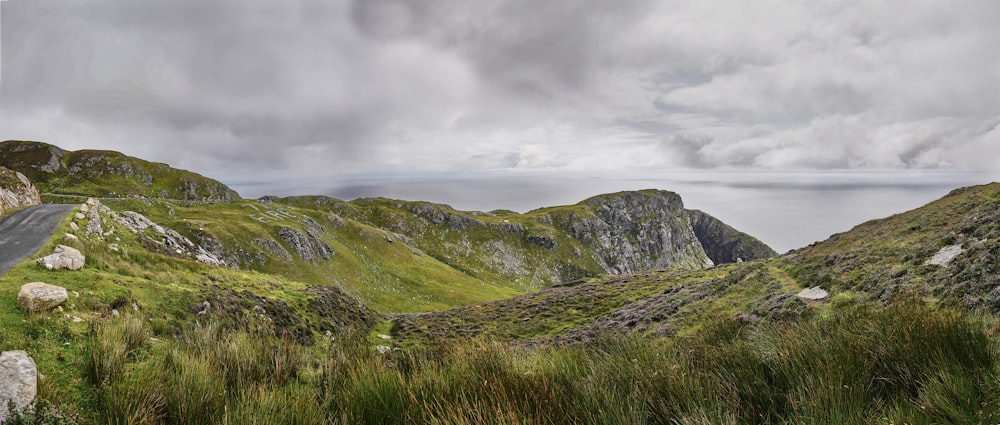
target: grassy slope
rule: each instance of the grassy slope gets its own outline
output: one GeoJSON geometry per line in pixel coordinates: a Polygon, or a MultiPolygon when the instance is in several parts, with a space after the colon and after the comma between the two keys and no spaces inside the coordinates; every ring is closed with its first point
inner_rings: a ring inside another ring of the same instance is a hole
{"type": "Polygon", "coordinates": [[[391,233],[348,219],[342,219],[314,210],[290,206],[261,204],[256,201],[185,206],[157,200],[122,200],[108,202],[115,210],[130,210],[142,213],[155,222],[172,228],[196,241],[200,236],[211,237],[222,242],[241,264],[242,268],[314,284],[338,287],[356,297],[367,306],[386,312],[433,311],[508,297],[521,292],[512,284],[489,282],[467,275],[402,242],[396,242],[391,233]],[[287,261],[269,254],[253,240],[260,238],[281,241],[277,234],[279,227],[291,227],[306,233],[304,221],[307,217],[322,226],[325,232],[319,236],[336,252],[330,260],[304,261],[287,244],[283,247],[292,254],[292,261],[287,261]],[[283,211],[281,216],[266,216],[267,211],[283,211]],[[256,220],[250,216],[267,217],[267,223],[256,220]]]}
{"type": "Polygon", "coordinates": [[[498,339],[569,342],[592,339],[602,333],[632,331],[648,335],[689,335],[698,331],[707,319],[715,317],[753,321],[761,318],[782,319],[813,314],[828,315],[829,303],[812,304],[812,310],[792,295],[802,289],[818,285],[830,291],[833,305],[873,302],[886,304],[911,295],[931,303],[993,313],[1000,311],[1000,296],[995,288],[1000,279],[1000,264],[995,253],[1000,252],[1000,183],[957,190],[948,196],[919,209],[861,225],[851,231],[777,258],[690,272],[648,272],[630,276],[594,278],[576,285],[551,288],[513,298],[444,312],[396,317],[395,333],[411,341],[466,339],[479,336],[498,339]],[[925,264],[942,247],[959,244],[966,250],[945,266],[925,264]]]}
{"type": "Polygon", "coordinates": [[[20,141],[0,141],[0,164],[23,173],[43,192],[58,194],[94,196],[113,196],[136,195],[173,199],[219,201],[239,199],[238,194],[219,182],[189,171],[172,168],[165,164],[151,162],[112,151],[88,150],[64,152],[59,164],[59,169],[54,172],[41,171],[39,167],[49,163],[53,156],[53,151],[59,149],[44,143],[20,141]]]}

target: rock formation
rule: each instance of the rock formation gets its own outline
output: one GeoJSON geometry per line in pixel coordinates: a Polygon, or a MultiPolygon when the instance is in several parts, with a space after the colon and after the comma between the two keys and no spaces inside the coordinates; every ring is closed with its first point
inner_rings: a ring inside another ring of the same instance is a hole
{"type": "Polygon", "coordinates": [[[68,298],[68,294],[66,289],[61,287],[41,282],[34,282],[23,285],[20,289],[18,296],[18,306],[31,313],[49,311],[63,304],[68,298]]]}
{"type": "Polygon", "coordinates": [[[687,210],[695,234],[709,258],[716,264],[721,264],[741,262],[773,257],[777,255],[775,251],[759,240],[747,234],[737,230],[708,214],[698,210],[687,210]]]}
{"type": "Polygon", "coordinates": [[[624,274],[645,270],[674,268],[697,269],[713,266],[713,262],[706,254],[692,228],[680,197],[676,193],[664,191],[643,191],[603,195],[586,200],[581,204],[589,209],[589,214],[578,214],[562,222],[572,236],[595,250],[600,256],[599,260],[607,273],[624,274]]]}
{"type": "Polygon", "coordinates": [[[63,245],[57,245],[52,254],[41,258],[35,261],[40,265],[50,270],[59,269],[74,270],[78,270],[82,269],[85,263],[85,256],[77,249],[63,245]]]}
{"type": "Polygon", "coordinates": [[[40,196],[38,191],[24,174],[2,167],[0,167],[0,215],[15,209],[27,206],[41,204],[40,196]]]}
{"type": "Polygon", "coordinates": [[[38,375],[36,366],[32,358],[24,351],[17,351],[0,352],[0,402],[0,420],[7,418],[7,400],[11,400],[18,406],[22,407],[31,403],[37,394],[37,381],[38,375]]]}

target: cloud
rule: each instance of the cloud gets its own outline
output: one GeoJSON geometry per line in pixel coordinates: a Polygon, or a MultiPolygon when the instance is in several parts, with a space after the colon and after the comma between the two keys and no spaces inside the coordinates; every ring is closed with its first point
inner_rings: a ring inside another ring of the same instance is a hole
{"type": "Polygon", "coordinates": [[[644,169],[919,169],[996,170],[997,124],[1000,120],[1000,57],[992,53],[999,34],[1000,4],[984,0],[960,0],[944,4],[891,1],[810,2],[717,0],[705,1],[494,0],[479,2],[452,0],[292,0],[280,2],[257,0],[12,0],[1,2],[3,78],[0,90],[0,138],[42,139],[69,148],[115,149],[222,177],[272,173],[323,176],[345,173],[387,172],[526,173],[590,172],[609,175],[644,169]]]}

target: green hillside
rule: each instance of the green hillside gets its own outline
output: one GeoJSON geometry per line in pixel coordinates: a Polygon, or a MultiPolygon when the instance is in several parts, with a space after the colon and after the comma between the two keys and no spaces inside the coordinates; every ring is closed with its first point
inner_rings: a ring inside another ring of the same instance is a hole
{"type": "Polygon", "coordinates": [[[112,151],[89,150],[69,151],[45,143],[25,141],[0,141],[0,165],[23,173],[44,193],[52,194],[98,196],[116,196],[123,197],[133,195],[181,200],[216,202],[226,202],[240,199],[236,192],[219,182],[192,172],[173,168],[165,164],[150,162],[112,151]]]}
{"type": "MultiPolygon", "coordinates": [[[[545,423],[858,423],[986,423],[1000,419],[999,296],[1000,183],[958,190],[917,210],[863,224],[850,231],[777,257],[764,244],[699,211],[686,210],[678,194],[655,190],[600,195],[574,205],[544,208],[524,213],[459,211],[445,205],[378,198],[344,201],[321,196],[206,202],[155,197],[58,197],[82,204],[61,224],[39,257],[62,243],[79,249],[88,257],[82,271],[47,270],[28,260],[0,278],[0,350],[26,350],[46,377],[38,390],[41,400],[60,401],[60,411],[81,413],[79,423],[209,424],[214,423],[545,423]],[[59,310],[30,314],[16,306],[19,286],[36,280],[66,287],[71,297],[59,310]],[[800,291],[817,286],[830,293],[816,300],[798,297],[800,291]]],[[[20,152],[53,152],[49,145],[25,144],[20,152]]],[[[126,180],[86,180],[111,193],[109,185],[126,180]]],[[[62,424],[51,410],[35,417],[62,424]]],[[[75,163],[64,151],[58,167],[75,163]]],[[[35,169],[64,185],[55,172],[35,169]]]]}

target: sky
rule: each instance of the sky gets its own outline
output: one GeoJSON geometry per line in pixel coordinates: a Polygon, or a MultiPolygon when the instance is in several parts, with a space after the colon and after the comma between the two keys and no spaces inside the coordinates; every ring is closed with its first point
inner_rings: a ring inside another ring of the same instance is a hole
{"type": "Polygon", "coordinates": [[[69,149],[109,149],[199,172],[231,185],[244,196],[318,194],[345,197],[383,196],[444,202],[463,209],[529,209],[574,202],[602,192],[655,187],[679,192],[688,206],[703,209],[785,252],[865,221],[917,207],[957,187],[997,180],[1000,175],[1000,2],[993,0],[758,0],[543,0],[265,0],[4,0],[0,4],[0,139],[40,140],[69,149]]]}

